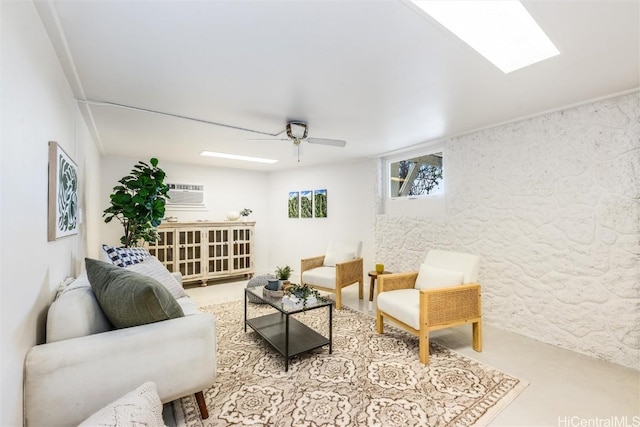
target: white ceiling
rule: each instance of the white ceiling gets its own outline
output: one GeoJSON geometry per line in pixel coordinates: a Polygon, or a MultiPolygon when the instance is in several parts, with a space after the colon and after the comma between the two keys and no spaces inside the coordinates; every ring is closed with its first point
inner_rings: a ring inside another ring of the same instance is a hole
{"type": "Polygon", "coordinates": [[[303,144],[303,153],[298,164],[290,142],[249,140],[266,136],[190,120],[118,108],[81,104],[104,153],[146,159],[153,156],[166,161],[266,170],[275,170],[372,156],[640,87],[640,1],[522,1],[526,8],[559,49],[561,55],[506,75],[411,4],[398,0],[366,1],[305,0],[299,1],[84,1],[54,0],[35,3],[77,98],[110,102],[275,134],[282,132],[288,119],[308,121],[310,137],[346,139],[346,148],[303,144]],[[279,159],[272,165],[199,157],[202,149],[279,159]]]}

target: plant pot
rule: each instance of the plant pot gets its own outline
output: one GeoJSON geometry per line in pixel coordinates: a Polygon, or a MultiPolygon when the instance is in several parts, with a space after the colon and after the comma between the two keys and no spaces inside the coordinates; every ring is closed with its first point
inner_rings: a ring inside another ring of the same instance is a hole
{"type": "Polygon", "coordinates": [[[280,285],[280,281],[276,279],[268,279],[267,289],[271,290],[272,291],[276,291],[282,288],[280,285]]]}
{"type": "Polygon", "coordinates": [[[290,308],[297,309],[304,308],[310,305],[316,304],[317,300],[315,296],[309,296],[306,300],[295,296],[289,296],[285,295],[282,300],[282,304],[290,308]]]}

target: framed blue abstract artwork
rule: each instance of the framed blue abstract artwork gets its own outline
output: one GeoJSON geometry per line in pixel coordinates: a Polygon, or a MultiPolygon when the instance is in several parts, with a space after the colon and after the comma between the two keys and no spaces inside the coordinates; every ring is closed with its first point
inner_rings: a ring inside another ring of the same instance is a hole
{"type": "Polygon", "coordinates": [[[49,171],[48,212],[48,241],[53,241],[59,238],[71,235],[77,234],[78,230],[78,167],[60,146],[56,141],[49,141],[49,171]]]}

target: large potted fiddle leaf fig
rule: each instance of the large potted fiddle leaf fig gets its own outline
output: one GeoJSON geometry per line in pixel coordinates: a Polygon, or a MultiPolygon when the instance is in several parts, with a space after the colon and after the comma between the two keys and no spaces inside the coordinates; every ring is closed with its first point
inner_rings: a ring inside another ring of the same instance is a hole
{"type": "Polygon", "coordinates": [[[154,242],[158,239],[157,228],[165,214],[165,205],[169,188],[164,182],[165,172],[158,165],[157,158],[151,158],[149,164],[140,161],[133,168],[131,173],[118,181],[120,185],[115,186],[110,197],[111,206],[103,211],[104,222],[109,223],[115,218],[123,225],[124,234],[119,241],[126,247],[136,246],[144,242],[154,242]]]}

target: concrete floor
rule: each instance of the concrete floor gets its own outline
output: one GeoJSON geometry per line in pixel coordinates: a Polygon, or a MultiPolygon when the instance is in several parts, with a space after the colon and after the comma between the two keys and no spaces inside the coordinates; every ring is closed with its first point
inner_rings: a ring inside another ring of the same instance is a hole
{"type": "MultiPolygon", "coordinates": [[[[483,353],[475,352],[471,347],[471,326],[466,326],[432,332],[431,337],[439,343],[462,354],[526,381],[531,385],[491,422],[490,426],[556,426],[561,427],[598,426],[640,427],[640,372],[583,355],[493,327],[485,323],[483,327],[483,353]]],[[[212,284],[205,287],[186,286],[187,293],[201,306],[216,304],[244,298],[245,280],[212,284]]],[[[364,300],[358,300],[357,284],[343,290],[343,304],[367,314],[375,316],[375,301],[369,312],[368,287],[366,283],[364,300]]]]}

